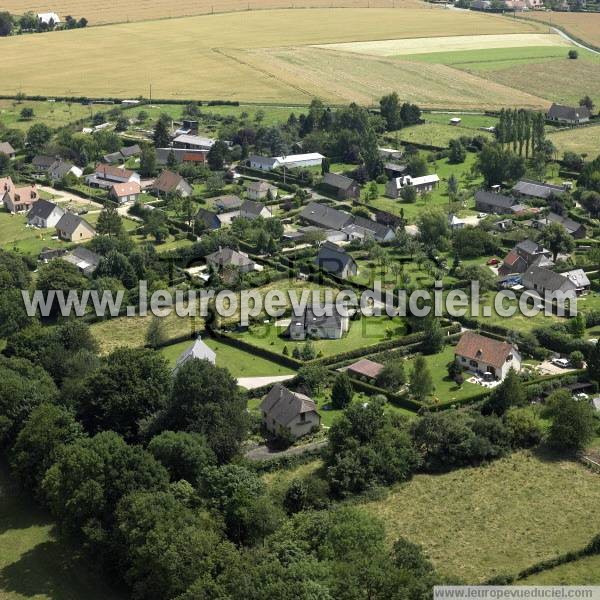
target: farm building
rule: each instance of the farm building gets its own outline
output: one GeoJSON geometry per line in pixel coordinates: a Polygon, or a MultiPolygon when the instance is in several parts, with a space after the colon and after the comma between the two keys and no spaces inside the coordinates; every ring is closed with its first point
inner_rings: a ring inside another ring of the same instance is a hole
{"type": "Polygon", "coordinates": [[[317,308],[311,305],[307,305],[301,315],[292,315],[291,321],[288,330],[288,334],[291,339],[298,340],[304,340],[308,337],[319,339],[340,339],[349,330],[349,316],[340,315],[336,309],[335,305],[320,306],[317,308]]]}
{"type": "Polygon", "coordinates": [[[296,439],[319,428],[321,420],[315,402],[306,395],[291,391],[280,383],[276,383],[263,400],[260,405],[264,425],[267,430],[276,435],[283,434],[296,439]]]}
{"type": "Polygon", "coordinates": [[[354,179],[339,174],[331,173],[327,173],[320,184],[326,189],[334,191],[338,199],[343,200],[360,197],[360,186],[354,179]]]}
{"type": "Polygon", "coordinates": [[[150,189],[152,193],[158,196],[165,196],[169,194],[177,194],[183,197],[189,197],[193,192],[192,186],[179,174],[169,170],[163,170],[159,176],[153,183],[150,189]]]}
{"type": "Polygon", "coordinates": [[[50,27],[61,23],[60,17],[54,12],[48,12],[44,13],[38,13],[37,16],[39,23],[50,27]]]}
{"type": "Polygon", "coordinates": [[[572,107],[554,103],[547,112],[547,120],[558,123],[576,125],[590,121],[590,110],[584,106],[572,107]]]}
{"type": "Polygon", "coordinates": [[[512,367],[517,373],[521,367],[521,357],[516,346],[504,341],[499,341],[467,330],[461,337],[455,349],[455,360],[463,369],[480,374],[490,373],[494,379],[502,381],[512,367]]]}
{"type": "Polygon", "coordinates": [[[205,164],[208,151],[206,150],[197,150],[177,148],[158,148],[156,151],[157,164],[160,166],[164,166],[168,164],[170,156],[174,160],[176,164],[205,164]]]}
{"type": "Polygon", "coordinates": [[[86,221],[81,217],[72,213],[66,212],[61,218],[56,225],[57,234],[62,241],[75,242],[82,242],[93,238],[96,234],[95,229],[86,221]]]}
{"type": "Polygon", "coordinates": [[[370,380],[375,380],[384,367],[383,364],[367,359],[361,359],[345,368],[348,374],[360,378],[366,378],[370,380]]]}
{"type": "Polygon", "coordinates": [[[65,212],[62,208],[55,204],[46,200],[40,199],[31,208],[27,216],[27,221],[29,225],[40,228],[54,228],[65,212]]]}
{"type": "Polygon", "coordinates": [[[385,192],[386,196],[393,198],[398,198],[403,187],[413,186],[417,193],[423,193],[431,191],[439,184],[439,176],[436,174],[413,178],[409,175],[394,178],[386,184],[385,192]]]}
{"type": "Polygon", "coordinates": [[[315,264],[322,269],[343,278],[354,276],[358,273],[358,266],[353,257],[342,248],[330,242],[324,242],[321,246],[318,254],[315,260],[315,264]]]}
{"type": "Polygon", "coordinates": [[[199,336],[176,360],[175,372],[180,369],[183,365],[192,360],[206,360],[212,364],[216,364],[216,353],[204,342],[203,342],[199,336]]]}
{"type": "Polygon", "coordinates": [[[378,150],[380,157],[384,160],[400,160],[403,155],[403,151],[391,148],[379,147],[378,150]]]}

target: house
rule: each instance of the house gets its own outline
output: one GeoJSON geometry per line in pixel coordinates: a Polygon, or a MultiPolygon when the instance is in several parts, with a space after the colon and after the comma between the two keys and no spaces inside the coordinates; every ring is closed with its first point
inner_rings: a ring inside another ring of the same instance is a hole
{"type": "Polygon", "coordinates": [[[89,223],[79,216],[66,211],[56,225],[57,233],[60,239],[71,242],[82,242],[91,239],[96,235],[96,231],[89,223]]]}
{"type": "Polygon", "coordinates": [[[448,216],[448,223],[451,230],[457,230],[465,228],[467,225],[466,221],[462,220],[455,215],[451,214],[449,215],[448,216]]]}
{"type": "Polygon", "coordinates": [[[400,160],[403,155],[403,151],[391,148],[379,147],[378,150],[380,157],[384,160],[400,160]]]}
{"type": "Polygon", "coordinates": [[[90,275],[94,273],[100,263],[102,257],[99,255],[83,247],[78,247],[63,255],[62,259],[74,265],[85,275],[90,275]]]}
{"type": "Polygon", "coordinates": [[[131,181],[133,182],[121,183],[114,183],[110,189],[109,196],[121,205],[127,202],[137,202],[141,193],[141,188],[139,182],[131,181]]]}
{"type": "Polygon", "coordinates": [[[260,404],[260,408],[265,428],[275,435],[284,435],[296,439],[320,427],[321,418],[317,410],[315,402],[306,395],[291,391],[280,383],[276,383],[260,404]]]}
{"type": "Polygon", "coordinates": [[[167,165],[171,156],[172,156],[176,164],[205,164],[207,159],[208,150],[183,149],[181,148],[158,148],[156,151],[157,164],[161,166],[167,165]]]}
{"type": "Polygon", "coordinates": [[[252,181],[246,189],[246,194],[249,199],[255,201],[259,201],[269,197],[269,191],[273,199],[277,198],[278,191],[277,187],[272,185],[265,181],[262,180],[258,181],[252,181]]]}
{"type": "Polygon", "coordinates": [[[192,360],[206,360],[212,364],[216,364],[216,353],[204,342],[199,337],[177,358],[174,372],[180,369],[183,365],[192,360]]]}
{"type": "Polygon", "coordinates": [[[579,295],[590,290],[591,284],[589,279],[585,272],[581,269],[576,269],[560,273],[565,277],[566,277],[575,285],[576,293],[579,295]]]}
{"type": "Polygon", "coordinates": [[[500,276],[505,276],[518,273],[524,273],[531,265],[535,264],[539,266],[549,266],[553,264],[551,259],[552,253],[539,244],[528,239],[520,242],[508,253],[498,271],[500,276]]]}
{"type": "Polygon", "coordinates": [[[29,225],[40,228],[54,228],[65,212],[62,208],[51,202],[41,199],[39,199],[31,208],[27,216],[27,221],[29,225]]]}
{"type": "Polygon", "coordinates": [[[256,219],[260,217],[265,218],[270,218],[273,216],[270,208],[259,202],[255,202],[250,200],[246,200],[242,205],[240,209],[240,217],[252,220],[256,219]]]}
{"type": "Polygon", "coordinates": [[[330,173],[326,173],[321,183],[323,187],[334,191],[338,199],[343,200],[360,197],[360,185],[353,179],[340,174],[330,173]]]}
{"type": "Polygon", "coordinates": [[[389,162],[385,162],[384,165],[384,172],[388,178],[393,178],[400,177],[406,174],[408,168],[407,165],[403,165],[389,162]]]}
{"type": "Polygon", "coordinates": [[[318,267],[339,277],[346,278],[350,276],[355,276],[358,272],[358,266],[353,257],[342,248],[331,242],[324,242],[319,249],[319,252],[314,262],[318,267]]]}
{"type": "Polygon", "coordinates": [[[551,223],[557,223],[563,226],[566,231],[576,239],[581,239],[587,237],[587,230],[584,224],[581,223],[553,212],[549,212],[545,217],[532,222],[532,226],[539,229],[543,229],[551,223]]]}
{"type": "Polygon", "coordinates": [[[254,155],[247,158],[247,165],[253,169],[266,170],[268,171],[277,168],[285,168],[289,169],[316,166],[321,166],[324,156],[318,153],[307,153],[303,154],[296,154],[284,156],[269,157],[258,156],[254,155]]]}
{"type": "Polygon", "coordinates": [[[133,171],[105,164],[98,164],[94,172],[86,177],[87,184],[91,187],[106,189],[110,189],[116,183],[126,183],[135,182],[140,184],[141,180],[139,174],[133,171]]]}
{"type": "Polygon", "coordinates": [[[219,218],[219,215],[216,213],[203,208],[200,208],[195,216],[195,220],[199,225],[202,228],[209,230],[216,230],[222,228],[222,222],[219,218]]]}
{"type": "Polygon", "coordinates": [[[105,155],[102,157],[104,162],[111,165],[117,164],[121,162],[123,158],[121,153],[122,152],[118,151],[117,152],[113,152],[105,155]]]}
{"type": "Polygon", "coordinates": [[[216,268],[218,270],[232,266],[237,268],[240,272],[245,273],[255,270],[256,264],[248,256],[247,254],[228,248],[220,248],[219,250],[206,256],[205,259],[208,266],[216,268]]]}
{"type": "Polygon", "coordinates": [[[330,229],[329,231],[315,226],[304,226],[297,229],[284,231],[283,235],[283,239],[297,243],[301,243],[304,242],[314,244],[316,240],[335,242],[342,242],[347,240],[347,235],[340,231],[330,229]]]}
{"type": "Polygon", "coordinates": [[[522,285],[529,290],[534,290],[540,294],[561,292],[560,293],[576,292],[577,288],[576,284],[570,279],[562,274],[557,273],[546,268],[535,265],[531,265],[522,275],[522,285]]]}
{"type": "Polygon", "coordinates": [[[360,240],[373,239],[380,243],[391,242],[396,236],[394,228],[360,216],[354,216],[350,222],[342,228],[342,232],[346,234],[348,240],[360,240]]]}
{"type": "Polygon", "coordinates": [[[349,317],[341,315],[336,309],[335,305],[326,305],[316,308],[312,305],[307,305],[304,310],[303,314],[299,316],[293,314],[287,332],[290,338],[294,340],[304,340],[308,337],[318,339],[341,339],[344,334],[349,330],[349,317]]]}
{"type": "Polygon", "coordinates": [[[419,194],[431,191],[439,184],[439,176],[436,174],[413,178],[409,175],[393,178],[386,184],[385,193],[388,197],[395,198],[399,197],[401,189],[405,187],[412,186],[419,194]]]}
{"type": "Polygon", "coordinates": [[[16,154],[15,150],[9,142],[0,142],[0,154],[4,154],[8,156],[10,159],[15,158],[16,154]]]}
{"type": "Polygon", "coordinates": [[[383,364],[366,359],[361,359],[345,368],[346,372],[350,375],[360,378],[366,378],[370,380],[375,380],[384,367],[383,364]]]}
{"type": "Polygon", "coordinates": [[[83,170],[80,168],[67,161],[57,158],[49,167],[47,170],[48,177],[53,181],[59,181],[68,174],[71,174],[78,178],[82,176],[83,170]]]}
{"type": "Polygon", "coordinates": [[[183,197],[188,197],[192,195],[193,191],[193,187],[179,174],[169,170],[163,170],[159,176],[154,182],[151,187],[151,192],[158,196],[164,196],[170,194],[178,194],[183,197]]]}
{"type": "Polygon", "coordinates": [[[513,186],[512,190],[516,195],[537,199],[546,200],[554,196],[562,194],[565,190],[564,186],[553,185],[526,179],[522,179],[513,186]]]}
{"type": "Polygon", "coordinates": [[[572,107],[553,103],[547,113],[546,117],[548,121],[559,123],[574,125],[578,125],[589,121],[591,114],[589,109],[584,106],[572,107]]]}
{"type": "Polygon", "coordinates": [[[16,213],[29,211],[32,207],[40,198],[35,185],[32,185],[18,188],[13,185],[9,177],[5,179],[3,184],[0,188],[0,194],[4,188],[2,200],[5,207],[8,211],[14,214],[16,213]]]}
{"type": "Polygon", "coordinates": [[[192,150],[206,151],[210,150],[217,140],[213,139],[191,134],[181,134],[174,138],[173,143],[173,148],[187,149],[192,150]]]}
{"type": "Polygon", "coordinates": [[[125,146],[120,149],[120,153],[123,159],[127,160],[130,158],[140,156],[142,152],[141,148],[138,144],[134,144],[130,146],[125,146]]]}
{"type": "Polygon", "coordinates": [[[512,367],[517,373],[521,367],[521,357],[516,346],[504,341],[499,341],[467,330],[461,337],[455,349],[455,360],[463,369],[480,374],[490,373],[497,380],[502,381],[512,367]]]}
{"type": "Polygon", "coordinates": [[[326,205],[314,202],[310,202],[299,214],[299,218],[303,221],[309,224],[326,229],[340,230],[346,225],[353,220],[352,214],[337,210],[326,205]]]}
{"type": "Polygon", "coordinates": [[[199,127],[199,122],[196,120],[192,120],[184,119],[181,124],[181,127],[176,130],[175,135],[190,134],[197,134],[199,127]]]}
{"type": "Polygon", "coordinates": [[[47,155],[37,155],[33,158],[31,163],[37,173],[43,173],[48,171],[48,170],[59,158],[47,155]]]}
{"type": "Polygon", "coordinates": [[[210,199],[214,207],[218,210],[223,212],[239,210],[243,203],[243,200],[239,196],[235,195],[222,195],[210,199]]]}
{"type": "Polygon", "coordinates": [[[59,17],[56,13],[52,12],[48,12],[46,13],[38,13],[37,18],[40,24],[46,25],[51,27],[61,23],[61,21],[59,17]]]}
{"type": "Polygon", "coordinates": [[[475,195],[475,210],[482,212],[496,214],[515,214],[524,210],[523,206],[518,204],[516,198],[498,193],[482,190],[478,190],[475,195]]]}

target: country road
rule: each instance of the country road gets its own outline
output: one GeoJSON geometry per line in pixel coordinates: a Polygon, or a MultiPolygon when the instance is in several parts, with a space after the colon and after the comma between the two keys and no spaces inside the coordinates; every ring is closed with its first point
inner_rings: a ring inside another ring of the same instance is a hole
{"type": "Polygon", "coordinates": [[[244,456],[248,460],[256,462],[280,457],[301,455],[307,452],[317,450],[323,448],[327,443],[326,439],[319,441],[313,442],[298,446],[293,446],[285,450],[273,450],[264,445],[258,446],[247,451],[244,456]]]}
{"type": "Polygon", "coordinates": [[[600,55],[600,52],[589,47],[571,38],[568,34],[561,30],[555,27],[550,27],[554,31],[564,39],[568,41],[572,44],[578,47],[586,50],[595,54],[600,55]]]}

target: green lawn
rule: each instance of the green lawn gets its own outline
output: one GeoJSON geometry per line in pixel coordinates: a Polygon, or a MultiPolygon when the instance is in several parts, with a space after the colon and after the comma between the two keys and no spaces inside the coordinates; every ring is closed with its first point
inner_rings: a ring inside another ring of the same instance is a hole
{"type": "MultiPolygon", "coordinates": [[[[408,126],[396,132],[391,132],[385,136],[393,141],[397,140],[402,142],[422,144],[430,146],[441,147],[447,147],[450,140],[456,138],[463,136],[473,136],[473,131],[464,131],[464,127],[462,128],[448,124],[448,120],[442,123],[430,121],[423,124],[408,126]]],[[[484,131],[480,131],[476,134],[492,139],[492,134],[484,131]]]]}
{"type": "MultiPolygon", "coordinates": [[[[600,488],[598,476],[576,462],[563,461],[529,452],[520,452],[482,467],[462,469],[439,475],[418,475],[410,482],[394,486],[386,498],[364,504],[367,509],[386,523],[390,544],[401,535],[422,546],[440,573],[468,583],[477,583],[499,574],[514,574],[533,564],[582,547],[600,530],[600,488]]],[[[570,583],[580,583],[575,577],[570,583]]]]}
{"type": "Polygon", "coordinates": [[[600,555],[594,555],[577,560],[530,576],[517,582],[520,585],[600,585],[600,555]]]}
{"type": "Polygon", "coordinates": [[[56,233],[54,229],[43,230],[26,227],[26,214],[20,214],[12,215],[2,208],[0,211],[0,248],[32,255],[37,255],[45,247],[55,248],[68,245],[58,240],[51,239],[56,233]]]}
{"type": "MultiPolygon", "coordinates": [[[[384,317],[364,317],[359,321],[350,321],[350,330],[341,340],[312,340],[313,344],[317,353],[322,353],[323,356],[329,356],[373,345],[385,340],[404,335],[405,327],[401,320],[396,318],[392,319],[384,317]]],[[[267,349],[282,354],[284,347],[288,348],[289,355],[292,356],[295,347],[303,348],[305,342],[291,340],[282,336],[286,327],[277,327],[273,324],[252,325],[248,332],[236,334],[233,336],[258,347],[267,349]]]]}
{"type": "MultiPolygon", "coordinates": [[[[28,130],[34,123],[43,123],[52,128],[57,128],[83,118],[90,117],[92,107],[76,103],[69,104],[65,102],[33,101],[25,101],[20,104],[13,100],[0,100],[0,123],[10,128],[15,128],[23,130],[28,130]],[[30,120],[25,121],[20,119],[20,114],[23,108],[32,108],[34,111],[34,117],[30,120]]],[[[94,106],[93,111],[98,113],[98,106],[94,106]]]]}
{"type": "Polygon", "coordinates": [[[474,135],[479,135],[479,133],[474,134],[474,131],[479,131],[479,127],[491,127],[496,125],[499,120],[495,117],[483,114],[469,113],[443,112],[429,112],[423,114],[422,117],[427,123],[449,124],[450,118],[460,118],[462,122],[458,125],[452,126],[457,132],[457,136],[465,135],[470,137],[474,135]]]}
{"type": "MultiPolygon", "coordinates": [[[[213,349],[216,353],[216,364],[229,370],[233,377],[254,377],[273,376],[293,374],[295,371],[268,360],[232,346],[222,343],[211,338],[203,338],[207,345],[213,349]]],[[[160,351],[168,360],[173,367],[180,354],[192,344],[192,341],[187,341],[162,348],[160,351]]]]}
{"type": "MultiPolygon", "coordinates": [[[[447,369],[447,364],[454,359],[454,346],[448,345],[439,353],[434,355],[426,355],[425,359],[433,379],[434,389],[431,400],[434,404],[463,399],[482,392],[484,388],[478,385],[466,382],[459,388],[456,383],[448,378],[447,369]]],[[[408,377],[412,370],[415,358],[412,357],[405,360],[405,371],[408,377]]]]}
{"type": "Polygon", "coordinates": [[[58,540],[56,529],[49,516],[43,512],[28,499],[18,495],[14,485],[9,479],[6,468],[0,467],[0,599],[5,600],[118,600],[125,598],[109,588],[106,583],[92,573],[88,565],[74,548],[58,540]]]}

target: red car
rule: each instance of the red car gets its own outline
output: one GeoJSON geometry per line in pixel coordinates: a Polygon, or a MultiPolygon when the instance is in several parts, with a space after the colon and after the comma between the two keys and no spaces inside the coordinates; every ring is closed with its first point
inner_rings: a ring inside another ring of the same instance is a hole
{"type": "Polygon", "coordinates": [[[495,258],[492,258],[488,260],[486,264],[491,266],[495,266],[499,264],[500,261],[499,260],[495,258]]]}

